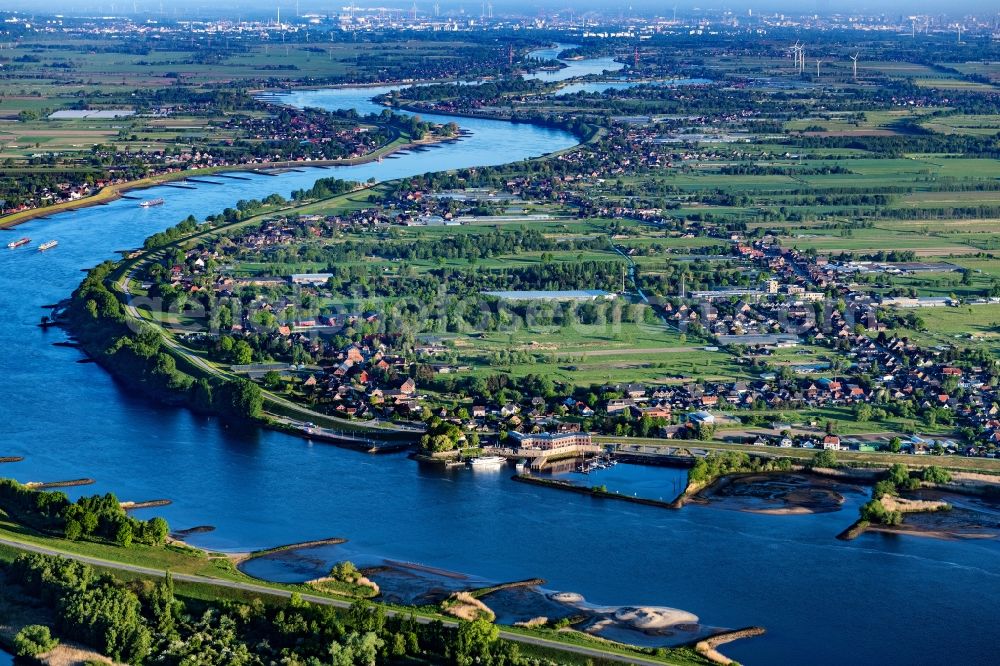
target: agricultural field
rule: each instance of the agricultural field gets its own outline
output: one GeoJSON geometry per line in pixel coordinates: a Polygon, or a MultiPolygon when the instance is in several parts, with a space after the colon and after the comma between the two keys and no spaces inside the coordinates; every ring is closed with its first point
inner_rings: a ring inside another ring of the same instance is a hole
{"type": "Polygon", "coordinates": [[[872,228],[839,230],[815,229],[788,230],[779,236],[784,245],[802,250],[813,249],[824,254],[838,254],[844,252],[877,252],[889,248],[897,250],[912,250],[920,257],[934,257],[955,254],[968,254],[979,250],[973,245],[921,233],[917,231],[896,230],[891,223],[872,228]]]}
{"type": "Polygon", "coordinates": [[[38,93],[49,97],[55,88],[68,96],[83,88],[89,92],[117,90],[124,87],[155,88],[180,84],[202,86],[279,77],[285,80],[328,78],[361,73],[375,63],[390,67],[409,62],[428,59],[446,61],[456,58],[456,51],[470,45],[460,40],[449,42],[402,41],[385,44],[371,44],[319,42],[289,43],[263,43],[258,40],[246,42],[232,38],[216,38],[214,45],[204,36],[193,37],[188,41],[175,41],[171,48],[151,50],[147,53],[124,53],[102,52],[103,44],[79,40],[59,40],[47,39],[25,40],[12,49],[5,49],[2,55],[5,61],[20,60],[16,68],[21,82],[14,92],[20,95],[38,93]],[[42,87],[31,86],[31,76],[36,76],[42,87]],[[202,55],[209,50],[213,57],[202,55]]]}
{"type": "Polygon", "coordinates": [[[938,109],[925,108],[917,110],[907,109],[885,111],[867,111],[859,113],[835,112],[788,121],[784,126],[787,131],[802,132],[811,135],[847,135],[858,134],[875,135],[879,134],[888,135],[895,134],[901,121],[906,120],[919,120],[934,113],[938,109]]]}
{"type": "Polygon", "coordinates": [[[964,74],[986,76],[992,78],[996,78],[1000,77],[1000,62],[983,60],[981,61],[951,62],[944,62],[940,65],[954,69],[964,74]]]}
{"type": "Polygon", "coordinates": [[[736,364],[733,356],[723,351],[706,351],[704,343],[691,342],[673,330],[660,325],[606,324],[589,326],[577,323],[565,328],[556,327],[521,330],[514,333],[485,333],[444,339],[448,346],[454,350],[460,364],[469,363],[468,373],[482,377],[501,370],[519,376],[543,372],[552,379],[573,386],[588,386],[592,384],[649,382],[668,384],[695,380],[731,380],[748,377],[745,370],[736,364]],[[532,363],[509,363],[490,361],[497,352],[525,352],[539,360],[532,363]]]}
{"type": "Polygon", "coordinates": [[[1000,118],[994,115],[955,114],[931,118],[921,121],[920,125],[927,129],[938,133],[983,136],[989,136],[1000,133],[1000,118]]]}
{"type": "Polygon", "coordinates": [[[989,84],[969,81],[960,79],[942,78],[915,78],[914,83],[919,86],[926,88],[933,88],[941,90],[948,90],[968,92],[973,91],[991,93],[997,90],[996,86],[989,84]]]}
{"type": "Polygon", "coordinates": [[[985,349],[994,353],[1000,353],[1000,304],[974,304],[950,307],[916,308],[911,311],[922,320],[924,326],[922,330],[902,329],[901,333],[910,336],[924,344],[931,345],[958,346],[962,348],[985,349]]]}

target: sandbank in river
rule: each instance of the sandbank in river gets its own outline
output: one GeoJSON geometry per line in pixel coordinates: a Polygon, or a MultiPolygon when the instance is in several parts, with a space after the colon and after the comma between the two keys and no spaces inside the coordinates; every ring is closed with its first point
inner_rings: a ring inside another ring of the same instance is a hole
{"type": "Polygon", "coordinates": [[[860,487],[835,480],[804,473],[783,473],[736,474],[725,476],[696,494],[690,501],[722,509],[773,515],[794,515],[836,512],[842,509],[846,493],[864,493],[860,487]]]}

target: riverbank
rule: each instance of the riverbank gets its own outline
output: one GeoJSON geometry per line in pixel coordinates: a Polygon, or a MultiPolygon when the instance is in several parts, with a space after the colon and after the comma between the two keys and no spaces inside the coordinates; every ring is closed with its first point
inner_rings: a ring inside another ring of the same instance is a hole
{"type": "Polygon", "coordinates": [[[0,229],[10,229],[29,221],[51,215],[99,205],[105,205],[121,198],[129,191],[145,189],[188,179],[232,172],[264,172],[275,169],[284,169],[355,166],[373,162],[397,152],[452,141],[459,137],[438,137],[416,140],[409,140],[398,137],[387,145],[363,156],[333,160],[297,161],[275,161],[190,169],[166,173],[137,180],[106,186],[95,194],[75,200],[23,211],[0,217],[0,229]]]}
{"type": "MultiPolygon", "coordinates": [[[[267,604],[283,604],[295,594],[304,602],[347,610],[353,603],[350,598],[300,586],[260,582],[232,570],[218,567],[219,560],[198,551],[177,552],[168,566],[159,560],[147,561],[150,551],[138,556],[133,550],[106,545],[69,542],[52,537],[38,537],[46,543],[31,543],[37,539],[24,540],[25,535],[14,535],[0,525],[0,562],[11,562],[19,553],[28,552],[68,558],[96,567],[99,571],[111,574],[125,581],[144,580],[156,582],[163,579],[165,570],[171,573],[177,596],[210,603],[231,600],[247,601],[253,598],[263,598],[267,604]],[[92,554],[63,550],[62,545],[77,548],[90,545],[92,554]],[[190,563],[198,564],[198,573],[188,573],[190,563]]],[[[502,639],[521,643],[527,653],[539,648],[540,654],[551,651],[550,659],[564,654],[565,663],[583,663],[582,658],[595,658],[607,661],[659,666],[663,664],[692,665],[704,663],[690,657],[685,650],[655,651],[602,640],[592,637],[574,637],[547,630],[503,627],[498,632],[502,639]]],[[[458,628],[459,622],[441,613],[419,608],[383,605],[387,618],[411,618],[420,625],[439,622],[446,628],[458,628]]]]}
{"type": "Polygon", "coordinates": [[[271,557],[243,570],[261,579],[289,582],[300,581],[307,585],[333,580],[340,589],[345,580],[351,580],[350,595],[366,596],[369,590],[355,588],[359,576],[365,577],[363,583],[380,591],[374,601],[400,607],[429,608],[467,620],[484,617],[506,627],[522,627],[595,641],[619,648],[630,645],[642,650],[663,651],[671,657],[676,650],[719,632],[717,628],[701,624],[697,616],[687,611],[664,606],[642,605],[611,606],[588,603],[580,593],[544,590],[542,578],[495,583],[445,569],[334,549],[315,551],[306,549],[271,557]],[[314,572],[328,572],[318,578],[314,572]]]}

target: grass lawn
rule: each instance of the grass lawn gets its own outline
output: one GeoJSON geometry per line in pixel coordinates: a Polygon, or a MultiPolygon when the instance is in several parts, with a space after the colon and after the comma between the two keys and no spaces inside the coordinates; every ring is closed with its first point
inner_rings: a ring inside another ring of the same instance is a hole
{"type": "Polygon", "coordinates": [[[105,560],[183,573],[250,582],[255,580],[237,571],[225,557],[211,557],[205,552],[181,546],[154,547],[137,544],[129,548],[87,541],[72,541],[43,535],[11,521],[6,516],[0,516],[0,534],[5,538],[48,547],[84,556],[105,560]]]}
{"type": "Polygon", "coordinates": [[[974,304],[957,307],[921,308],[900,311],[906,313],[911,311],[923,320],[926,330],[904,332],[927,344],[948,344],[963,347],[983,347],[994,350],[1000,350],[1000,304],[974,304]]]}

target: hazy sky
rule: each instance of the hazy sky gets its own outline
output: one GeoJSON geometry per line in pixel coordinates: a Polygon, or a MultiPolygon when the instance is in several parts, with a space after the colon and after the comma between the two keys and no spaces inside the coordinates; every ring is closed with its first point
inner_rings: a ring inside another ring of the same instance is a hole
{"type": "MultiPolygon", "coordinates": [[[[924,0],[709,0],[699,2],[676,0],[512,0],[492,0],[494,11],[513,10],[533,16],[543,10],[573,9],[578,13],[598,8],[611,15],[629,11],[667,15],[674,4],[678,5],[678,14],[695,7],[731,10],[745,15],[748,8],[756,11],[782,11],[792,13],[838,11],[862,11],[895,15],[930,12],[997,14],[1000,4],[994,0],[952,0],[946,3],[924,0]]],[[[157,12],[161,6],[171,15],[174,11],[217,14],[232,10],[250,13],[272,12],[279,4],[288,17],[295,13],[296,0],[136,0],[25,0],[3,0],[0,8],[30,11],[85,13],[131,13],[134,4],[140,11],[157,12]]],[[[335,12],[349,4],[348,0],[299,0],[298,5],[302,13],[313,11],[325,13],[335,12]]],[[[467,15],[478,16],[481,12],[482,0],[439,0],[443,13],[463,7],[467,15]]],[[[414,0],[355,0],[354,4],[360,7],[411,7],[414,0]]],[[[416,0],[418,10],[429,12],[435,0],[416,0]]]]}

